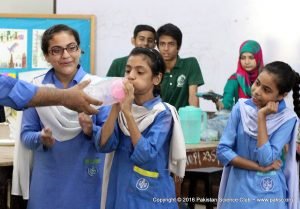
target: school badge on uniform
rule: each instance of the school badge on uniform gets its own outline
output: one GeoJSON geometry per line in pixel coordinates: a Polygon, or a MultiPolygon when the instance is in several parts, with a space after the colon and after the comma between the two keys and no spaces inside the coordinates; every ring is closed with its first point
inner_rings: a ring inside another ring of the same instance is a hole
{"type": "Polygon", "coordinates": [[[93,167],[88,167],[87,171],[89,176],[91,176],[91,177],[96,175],[97,173],[98,172],[96,167],[92,166],[93,167]]]}
{"type": "Polygon", "coordinates": [[[186,79],[186,76],[183,74],[179,76],[177,80],[177,87],[183,87],[184,83],[186,79]]]}
{"type": "Polygon", "coordinates": [[[100,163],[100,159],[98,158],[87,158],[85,159],[84,160],[84,167],[87,171],[88,176],[92,177],[96,175],[99,171],[98,170],[98,166],[100,163]]]}
{"type": "Polygon", "coordinates": [[[271,191],[273,189],[274,185],[273,179],[269,177],[265,177],[267,178],[263,178],[261,181],[261,186],[262,190],[267,191],[271,191]]]}
{"type": "Polygon", "coordinates": [[[136,188],[140,190],[147,190],[149,186],[149,184],[148,180],[145,179],[145,178],[142,178],[138,179],[138,180],[136,184],[136,188]]]}

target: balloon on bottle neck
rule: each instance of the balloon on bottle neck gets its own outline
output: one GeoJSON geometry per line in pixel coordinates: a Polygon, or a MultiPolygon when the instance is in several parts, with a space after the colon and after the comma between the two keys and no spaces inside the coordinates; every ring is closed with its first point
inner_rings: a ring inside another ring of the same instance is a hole
{"type": "Polygon", "coordinates": [[[112,96],[118,101],[121,102],[125,97],[124,87],[123,80],[114,80],[111,87],[112,88],[111,91],[112,96]]]}

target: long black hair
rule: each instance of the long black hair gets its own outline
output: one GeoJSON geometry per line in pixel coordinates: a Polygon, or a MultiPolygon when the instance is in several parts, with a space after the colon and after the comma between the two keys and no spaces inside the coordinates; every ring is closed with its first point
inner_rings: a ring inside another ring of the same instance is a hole
{"type": "Polygon", "coordinates": [[[294,110],[298,117],[300,117],[300,97],[299,92],[300,88],[299,86],[300,82],[300,78],[299,73],[295,72],[287,63],[279,61],[275,61],[270,63],[266,65],[265,66],[263,70],[271,73],[275,75],[276,80],[276,84],[279,91],[279,94],[289,93],[292,89],[293,93],[293,98],[294,110]]]}

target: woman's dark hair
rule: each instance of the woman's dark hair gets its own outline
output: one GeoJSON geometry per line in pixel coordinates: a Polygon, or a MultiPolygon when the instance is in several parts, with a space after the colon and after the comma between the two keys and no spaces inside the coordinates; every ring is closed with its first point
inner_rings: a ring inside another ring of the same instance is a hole
{"type": "MultiPolygon", "coordinates": [[[[144,55],[148,57],[148,59],[147,60],[152,72],[153,76],[156,76],[162,73],[162,79],[166,69],[164,61],[161,55],[157,50],[153,49],[137,47],[130,52],[129,56],[144,55]]],[[[156,85],[158,86],[154,86],[153,92],[154,96],[156,96],[160,94],[160,85],[156,85]]]]}
{"type": "Polygon", "coordinates": [[[275,75],[276,77],[276,84],[279,91],[279,94],[289,93],[292,89],[293,91],[293,98],[294,110],[298,116],[299,118],[300,114],[300,103],[299,92],[300,88],[299,86],[300,82],[300,78],[299,74],[292,69],[288,64],[280,61],[276,61],[268,64],[264,67],[263,71],[266,71],[275,75]]]}
{"type": "Polygon", "coordinates": [[[56,33],[63,32],[61,31],[67,32],[72,35],[73,35],[78,46],[80,46],[80,40],[78,32],[72,28],[66,25],[62,24],[58,24],[49,28],[43,33],[41,47],[42,50],[44,55],[46,55],[48,54],[49,42],[53,37],[56,33]]]}

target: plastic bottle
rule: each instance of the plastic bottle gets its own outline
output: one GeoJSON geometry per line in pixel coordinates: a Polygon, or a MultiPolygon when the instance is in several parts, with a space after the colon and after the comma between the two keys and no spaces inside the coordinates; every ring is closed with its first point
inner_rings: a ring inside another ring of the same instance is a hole
{"type": "Polygon", "coordinates": [[[85,88],[85,92],[89,95],[103,102],[102,106],[103,105],[110,105],[115,103],[120,102],[124,99],[125,95],[124,89],[123,78],[117,77],[107,77],[103,78],[97,77],[98,78],[93,77],[91,83],[85,88]]]}

